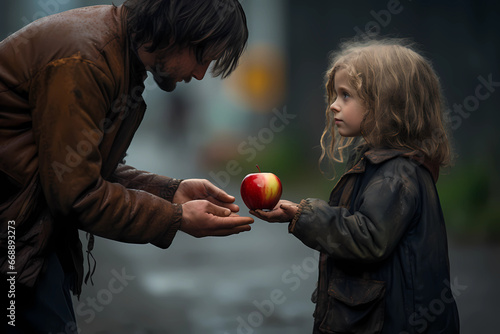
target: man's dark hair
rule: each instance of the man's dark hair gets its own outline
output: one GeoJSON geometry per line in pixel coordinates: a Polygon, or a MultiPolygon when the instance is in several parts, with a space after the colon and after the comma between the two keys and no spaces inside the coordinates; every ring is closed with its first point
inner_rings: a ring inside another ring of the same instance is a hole
{"type": "Polygon", "coordinates": [[[242,7],[238,0],[126,0],[123,5],[128,9],[127,17],[128,31],[134,44],[138,47],[149,42],[153,43],[146,49],[149,53],[158,50],[166,50],[177,47],[183,48],[187,47],[192,48],[199,63],[209,60],[216,60],[211,73],[216,77],[221,75],[224,79],[237,67],[238,61],[246,46],[248,35],[246,17],[242,7]]]}

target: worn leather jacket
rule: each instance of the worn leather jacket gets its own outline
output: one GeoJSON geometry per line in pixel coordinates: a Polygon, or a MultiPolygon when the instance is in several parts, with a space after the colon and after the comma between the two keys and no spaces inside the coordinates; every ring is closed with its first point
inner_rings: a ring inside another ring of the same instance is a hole
{"type": "Polygon", "coordinates": [[[341,178],[333,190],[328,203],[318,199],[306,199],[301,201],[298,211],[288,230],[306,245],[320,251],[319,279],[317,289],[313,296],[316,307],[314,314],[314,333],[383,333],[392,334],[415,333],[459,333],[458,314],[450,275],[446,229],[435,184],[439,169],[427,163],[418,152],[402,150],[372,150],[362,152],[361,157],[341,178]]]}
{"type": "Polygon", "coordinates": [[[180,180],[142,172],[120,163],[143,117],[146,107],[142,97],[146,72],[131,45],[127,32],[125,7],[96,6],[72,10],[38,20],[0,42],[0,249],[0,269],[2,274],[15,271],[18,285],[34,287],[48,253],[56,251],[61,255],[66,269],[77,272],[74,293],[80,293],[83,274],[83,251],[78,235],[78,229],[106,238],[133,243],[151,243],[164,249],[169,246],[180,225],[182,206],[171,203],[180,180]],[[10,268],[7,256],[7,222],[15,220],[16,238],[15,269],[10,268]]]}

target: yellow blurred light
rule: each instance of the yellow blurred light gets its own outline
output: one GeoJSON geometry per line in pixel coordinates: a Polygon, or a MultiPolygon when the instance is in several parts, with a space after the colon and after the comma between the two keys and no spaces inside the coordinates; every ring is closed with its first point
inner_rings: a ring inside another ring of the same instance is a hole
{"type": "Polygon", "coordinates": [[[282,54],[275,47],[268,45],[258,45],[249,48],[243,55],[238,68],[230,77],[226,82],[227,89],[240,101],[255,111],[264,112],[270,112],[274,108],[278,107],[284,102],[286,87],[286,79],[285,60],[282,54]]]}

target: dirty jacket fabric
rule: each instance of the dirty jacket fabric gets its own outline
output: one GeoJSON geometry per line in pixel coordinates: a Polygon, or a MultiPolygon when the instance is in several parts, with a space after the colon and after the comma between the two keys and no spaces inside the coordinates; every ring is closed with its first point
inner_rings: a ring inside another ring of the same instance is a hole
{"type": "Polygon", "coordinates": [[[459,333],[459,320],[450,277],[446,229],[435,184],[439,170],[426,162],[418,152],[399,150],[365,150],[358,161],[342,176],[332,192],[329,203],[318,199],[306,199],[301,201],[297,214],[288,229],[306,245],[320,251],[318,288],[312,297],[317,306],[314,313],[314,333],[383,333],[392,334],[415,333],[459,333]]]}
{"type": "Polygon", "coordinates": [[[96,6],[72,10],[38,20],[0,42],[0,220],[1,274],[12,271],[7,256],[8,221],[15,220],[16,238],[15,270],[18,285],[33,287],[42,268],[47,254],[55,250],[64,255],[61,262],[78,274],[74,292],[79,293],[83,274],[83,255],[77,229],[106,238],[132,243],[151,243],[162,248],[168,248],[179,226],[182,214],[181,206],[170,203],[180,181],[173,179],[143,172],[120,163],[143,117],[146,106],[142,98],[144,88],[145,70],[132,48],[127,33],[125,7],[96,6]]]}

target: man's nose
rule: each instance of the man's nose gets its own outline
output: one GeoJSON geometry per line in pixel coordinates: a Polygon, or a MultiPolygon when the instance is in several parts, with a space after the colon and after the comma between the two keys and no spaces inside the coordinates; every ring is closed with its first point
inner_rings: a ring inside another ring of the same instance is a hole
{"type": "Polygon", "coordinates": [[[193,73],[193,77],[198,80],[202,80],[204,77],[210,65],[210,63],[202,65],[198,65],[193,73]]]}

